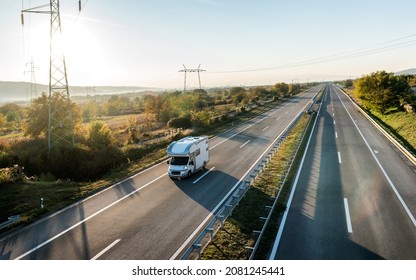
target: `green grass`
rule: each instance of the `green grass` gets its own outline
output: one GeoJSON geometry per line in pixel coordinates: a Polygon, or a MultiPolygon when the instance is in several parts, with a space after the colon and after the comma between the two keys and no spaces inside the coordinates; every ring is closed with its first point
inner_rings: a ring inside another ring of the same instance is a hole
{"type": "MultiPolygon", "coordinates": [[[[378,112],[372,111],[365,111],[376,121],[391,135],[410,151],[414,154],[416,154],[416,113],[409,113],[401,111],[396,108],[392,110],[389,110],[387,114],[382,114],[378,112]]],[[[356,100],[351,89],[344,89],[350,97],[356,100]]],[[[358,104],[361,102],[357,102],[358,104]]]]}
{"type": "Polygon", "coordinates": [[[399,111],[394,112],[384,115],[372,111],[371,114],[382,126],[400,142],[416,155],[416,113],[410,113],[399,111]]]}
{"type": "MultiPolygon", "coordinates": [[[[304,115],[280,147],[275,155],[262,173],[248,191],[238,207],[234,211],[232,216],[225,221],[224,228],[218,231],[213,240],[204,251],[201,257],[203,259],[225,259],[242,260],[247,259],[248,255],[247,247],[253,247],[257,239],[253,235],[253,230],[261,230],[263,223],[260,217],[267,216],[266,206],[270,206],[272,203],[271,197],[275,195],[276,188],[280,186],[280,178],[287,172],[293,155],[309,119],[309,115],[304,115]]],[[[275,233],[277,229],[276,223],[277,218],[273,217],[271,222],[268,227],[274,230],[267,230],[257,253],[256,258],[265,260],[268,249],[273,241],[270,237],[275,233]]],[[[285,208],[285,198],[292,180],[289,180],[282,191],[278,204],[273,215],[279,215],[285,208]]],[[[290,170],[295,170],[295,167],[290,170]]]]}

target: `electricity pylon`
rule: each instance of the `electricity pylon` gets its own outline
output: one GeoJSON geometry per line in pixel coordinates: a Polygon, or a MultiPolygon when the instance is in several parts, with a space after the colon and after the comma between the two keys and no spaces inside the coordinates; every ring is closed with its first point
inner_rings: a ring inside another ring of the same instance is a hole
{"type": "Polygon", "coordinates": [[[31,90],[30,101],[31,103],[33,100],[33,98],[37,98],[37,87],[35,75],[35,69],[39,69],[39,67],[35,67],[33,57],[32,57],[30,63],[26,63],[26,67],[30,67],[28,71],[25,71],[25,73],[30,73],[31,75],[31,81],[30,86],[31,90]]]}
{"type": "Polygon", "coordinates": [[[24,23],[23,13],[31,13],[50,14],[50,49],[49,72],[48,116],[48,151],[51,152],[52,147],[61,142],[66,142],[73,145],[75,144],[70,95],[69,90],[65,58],[64,52],[61,47],[63,43],[62,38],[62,33],[59,0],[50,0],[50,3],[40,6],[23,10],[21,15],[22,23],[23,25],[24,23]],[[66,98],[66,106],[59,107],[60,102],[54,102],[54,100],[62,98],[66,98]],[[41,10],[47,7],[48,5],[50,10],[41,10]]]}
{"type": "Polygon", "coordinates": [[[180,72],[184,72],[184,94],[186,91],[186,82],[187,72],[197,72],[198,74],[199,85],[199,89],[202,89],[201,85],[200,72],[207,71],[205,70],[200,69],[200,65],[195,69],[189,69],[184,65],[183,64],[184,69],[178,71],[180,72]]]}

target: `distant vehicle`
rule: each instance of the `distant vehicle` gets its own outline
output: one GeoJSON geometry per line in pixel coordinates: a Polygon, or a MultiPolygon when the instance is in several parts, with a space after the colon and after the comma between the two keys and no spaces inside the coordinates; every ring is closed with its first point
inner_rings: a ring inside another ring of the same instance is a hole
{"type": "Polygon", "coordinates": [[[172,178],[184,178],[189,177],[201,169],[205,168],[205,166],[209,160],[209,156],[208,137],[206,136],[195,137],[189,136],[177,141],[173,142],[169,145],[167,149],[167,153],[171,158],[167,163],[169,164],[168,175],[172,178]]]}

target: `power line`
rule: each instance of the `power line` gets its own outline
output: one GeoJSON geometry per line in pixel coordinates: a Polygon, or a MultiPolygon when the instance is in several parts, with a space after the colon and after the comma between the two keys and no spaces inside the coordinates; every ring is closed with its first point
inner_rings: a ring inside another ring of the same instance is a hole
{"type": "Polygon", "coordinates": [[[222,71],[216,71],[208,72],[206,73],[215,74],[237,73],[248,72],[257,72],[275,70],[289,68],[312,65],[342,60],[364,56],[378,53],[409,46],[416,44],[416,40],[412,40],[399,43],[382,47],[376,47],[378,46],[385,45],[391,43],[396,42],[416,36],[416,33],[410,35],[387,41],[378,44],[343,52],[336,54],[313,59],[307,60],[275,66],[259,68],[222,71]],[[369,48],[373,49],[365,50],[369,48]]]}

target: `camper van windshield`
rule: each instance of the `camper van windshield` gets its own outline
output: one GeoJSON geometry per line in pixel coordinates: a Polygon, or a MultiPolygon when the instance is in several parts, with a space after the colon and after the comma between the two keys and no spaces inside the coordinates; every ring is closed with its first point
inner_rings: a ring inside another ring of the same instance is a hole
{"type": "Polygon", "coordinates": [[[172,157],[171,161],[171,165],[187,165],[189,160],[189,157],[172,157]]]}

